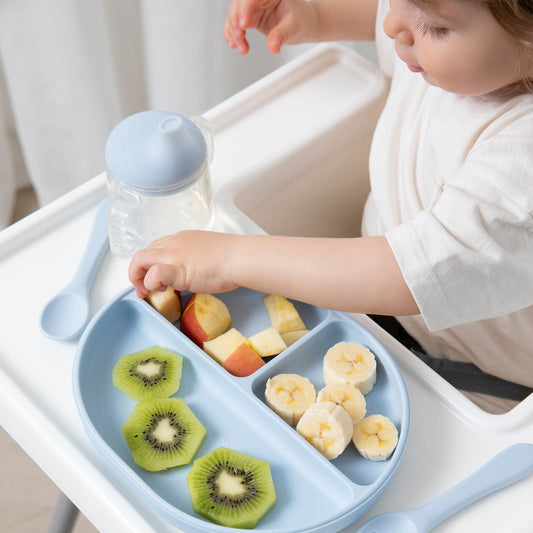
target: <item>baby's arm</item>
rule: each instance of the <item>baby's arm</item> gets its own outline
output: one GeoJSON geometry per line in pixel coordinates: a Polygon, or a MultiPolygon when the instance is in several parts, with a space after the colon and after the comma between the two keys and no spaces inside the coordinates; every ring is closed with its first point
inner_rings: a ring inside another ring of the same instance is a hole
{"type": "Polygon", "coordinates": [[[146,249],[136,253],[130,264],[129,276],[140,298],[164,285],[170,285],[179,290],[214,293],[227,291],[242,286],[268,293],[274,293],[315,305],[344,311],[396,315],[418,314],[418,308],[404,280],[398,265],[385,237],[371,237],[346,239],[309,238],[257,235],[236,235],[199,231],[186,231],[155,241],[146,249]]]}
{"type": "Polygon", "coordinates": [[[283,45],[309,42],[351,40],[373,40],[378,0],[232,0],[224,28],[224,37],[232,48],[238,48],[243,55],[249,51],[249,44],[246,38],[246,31],[254,28],[267,36],[267,46],[271,52],[278,53],[283,45]]]}

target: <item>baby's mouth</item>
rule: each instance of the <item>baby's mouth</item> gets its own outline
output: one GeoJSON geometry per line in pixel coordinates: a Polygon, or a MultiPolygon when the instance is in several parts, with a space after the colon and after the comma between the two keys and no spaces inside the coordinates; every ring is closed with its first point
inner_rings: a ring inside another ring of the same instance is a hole
{"type": "Polygon", "coordinates": [[[396,44],[396,52],[398,56],[407,66],[411,72],[418,73],[424,72],[423,68],[414,65],[409,63],[406,59],[403,58],[401,53],[400,52],[398,44],[396,44]]]}
{"type": "Polygon", "coordinates": [[[421,68],[422,67],[411,65],[407,64],[409,65],[407,65],[410,71],[416,73],[420,73],[425,71],[421,68]]]}

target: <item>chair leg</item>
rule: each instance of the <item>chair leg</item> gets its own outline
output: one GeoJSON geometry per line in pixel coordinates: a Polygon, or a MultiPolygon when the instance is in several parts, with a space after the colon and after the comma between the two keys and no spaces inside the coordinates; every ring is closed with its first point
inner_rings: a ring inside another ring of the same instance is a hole
{"type": "Polygon", "coordinates": [[[58,498],[55,510],[49,528],[48,533],[71,533],[78,515],[79,511],[75,505],[61,492],[58,498]]]}

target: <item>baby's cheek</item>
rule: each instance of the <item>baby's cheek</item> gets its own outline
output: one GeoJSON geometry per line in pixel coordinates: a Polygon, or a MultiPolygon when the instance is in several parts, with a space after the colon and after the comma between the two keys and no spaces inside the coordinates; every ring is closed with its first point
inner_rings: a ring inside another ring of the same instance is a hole
{"type": "Polygon", "coordinates": [[[426,82],[430,84],[441,88],[446,91],[462,95],[475,94],[477,89],[475,81],[476,74],[471,67],[460,62],[445,58],[440,58],[440,60],[431,62],[425,69],[423,75],[426,82]]]}

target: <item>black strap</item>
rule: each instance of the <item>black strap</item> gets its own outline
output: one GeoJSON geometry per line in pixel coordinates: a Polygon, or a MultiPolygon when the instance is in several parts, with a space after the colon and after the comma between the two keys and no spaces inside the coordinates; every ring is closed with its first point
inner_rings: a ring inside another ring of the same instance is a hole
{"type": "Polygon", "coordinates": [[[466,391],[482,393],[498,397],[519,401],[524,400],[529,394],[533,393],[533,389],[528,387],[496,377],[481,370],[475,364],[436,358],[412,348],[409,350],[418,357],[447,381],[458,389],[466,391]]]}
{"type": "Polygon", "coordinates": [[[472,363],[462,362],[436,358],[424,352],[420,345],[401,325],[394,317],[378,315],[368,315],[377,323],[397,339],[413,353],[456,388],[465,391],[476,392],[513,400],[521,401],[533,393],[533,389],[516,383],[505,380],[484,372],[472,363]]]}

